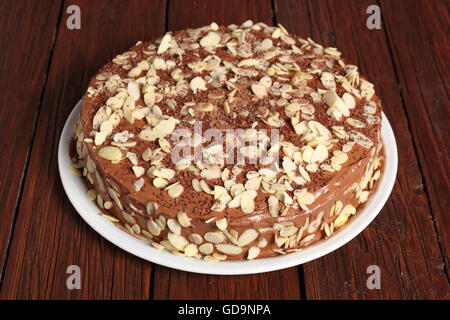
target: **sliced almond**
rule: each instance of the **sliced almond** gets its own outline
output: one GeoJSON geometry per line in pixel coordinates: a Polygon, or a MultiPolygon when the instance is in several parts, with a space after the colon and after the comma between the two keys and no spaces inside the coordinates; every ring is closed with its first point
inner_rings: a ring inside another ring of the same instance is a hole
{"type": "Polygon", "coordinates": [[[280,230],[280,236],[285,237],[289,237],[297,233],[298,229],[299,231],[298,227],[294,226],[290,226],[288,227],[284,227],[284,228],[280,230]]]}
{"type": "Polygon", "coordinates": [[[158,48],[157,54],[163,54],[169,48],[170,44],[172,38],[170,34],[166,34],[162,39],[160,44],[158,48]]]}
{"type": "Polygon", "coordinates": [[[253,197],[251,197],[249,191],[248,193],[247,191],[240,194],[240,205],[243,212],[248,214],[253,212],[255,208],[255,205],[253,197]]]}
{"type": "Polygon", "coordinates": [[[176,198],[180,196],[183,192],[184,191],[184,187],[179,183],[174,184],[176,185],[170,186],[168,188],[168,194],[170,198],[176,198]]]}
{"type": "Polygon", "coordinates": [[[102,216],[110,221],[114,222],[118,222],[121,221],[116,218],[112,216],[105,214],[101,214],[102,216]]]}
{"type": "Polygon", "coordinates": [[[153,65],[154,69],[159,70],[163,70],[167,69],[167,66],[165,60],[159,57],[156,57],[153,61],[153,65]]]}
{"type": "Polygon", "coordinates": [[[203,102],[201,103],[200,103],[195,106],[195,110],[199,112],[209,112],[213,111],[215,107],[214,106],[212,103],[208,102],[203,102]]]}
{"type": "Polygon", "coordinates": [[[307,205],[311,204],[315,201],[315,197],[313,193],[308,192],[306,188],[305,189],[295,190],[294,192],[294,196],[299,204],[302,208],[302,209],[307,210],[307,205]]]}
{"type": "Polygon", "coordinates": [[[151,107],[155,104],[156,98],[154,91],[149,91],[144,94],[144,103],[147,105],[145,106],[151,107]]]}
{"type": "Polygon", "coordinates": [[[113,204],[111,201],[105,201],[104,206],[105,209],[108,210],[112,208],[113,204]]]}
{"type": "Polygon", "coordinates": [[[259,52],[266,51],[272,48],[273,44],[273,41],[270,39],[266,38],[257,45],[256,46],[254,50],[256,51],[254,52],[259,52]]]}
{"type": "Polygon", "coordinates": [[[347,93],[344,93],[342,97],[342,99],[345,103],[347,107],[347,108],[351,109],[355,108],[356,104],[356,102],[354,98],[351,94],[347,93]]]}
{"type": "Polygon", "coordinates": [[[128,77],[135,78],[139,76],[142,72],[142,69],[139,67],[137,66],[133,68],[128,72],[128,77]]]}
{"type": "Polygon", "coordinates": [[[153,132],[159,137],[164,137],[172,133],[175,128],[176,125],[179,121],[174,118],[170,117],[170,118],[161,121],[153,128],[153,132]]]}
{"type": "Polygon", "coordinates": [[[342,167],[342,166],[334,161],[333,160],[332,158],[331,164],[330,164],[332,168],[336,171],[340,171],[342,167]]]}
{"type": "Polygon", "coordinates": [[[208,232],[204,235],[204,239],[209,242],[216,243],[222,243],[225,239],[222,233],[216,232],[208,232]]]}
{"type": "Polygon", "coordinates": [[[181,234],[181,227],[180,223],[176,220],[172,218],[171,218],[167,220],[167,226],[174,234],[179,235],[181,234]]]}
{"type": "Polygon", "coordinates": [[[145,173],[145,169],[143,167],[139,166],[133,166],[132,169],[136,177],[138,177],[138,178],[144,175],[145,173]]]}
{"type": "Polygon", "coordinates": [[[139,85],[135,82],[129,82],[127,86],[127,90],[130,97],[132,97],[135,101],[139,100],[140,96],[140,92],[139,85]]]}
{"type": "Polygon", "coordinates": [[[338,202],[337,200],[334,206],[334,214],[340,213],[343,207],[343,205],[342,201],[338,200],[338,202]]]}
{"type": "Polygon", "coordinates": [[[167,187],[168,183],[168,181],[162,178],[156,177],[158,178],[153,179],[153,185],[158,188],[163,188],[167,187]]]}
{"type": "Polygon", "coordinates": [[[301,106],[300,103],[299,103],[296,102],[288,104],[285,108],[285,112],[287,116],[291,118],[295,116],[298,111],[300,111],[301,106]]]}
{"type": "Polygon", "coordinates": [[[122,215],[125,220],[129,223],[131,224],[135,224],[136,222],[135,218],[126,212],[124,211],[122,211],[122,215]]]}
{"type": "Polygon", "coordinates": [[[351,118],[347,118],[346,121],[347,123],[356,128],[364,128],[366,126],[365,123],[357,119],[351,118]]]}
{"type": "Polygon", "coordinates": [[[175,234],[171,232],[169,232],[167,236],[170,243],[170,244],[178,250],[181,251],[183,251],[189,243],[183,236],[175,234]]]}
{"type": "Polygon", "coordinates": [[[219,261],[223,261],[227,259],[227,256],[222,254],[216,253],[216,252],[212,254],[212,257],[217,260],[219,261]]]}
{"type": "Polygon", "coordinates": [[[95,139],[94,141],[95,145],[100,145],[104,143],[107,137],[107,132],[105,131],[95,132],[95,139]]]}
{"type": "Polygon", "coordinates": [[[247,229],[240,235],[237,241],[238,245],[242,247],[243,246],[245,246],[249,244],[257,239],[259,235],[259,232],[254,229],[247,229]]]}
{"type": "Polygon", "coordinates": [[[258,247],[251,247],[248,252],[247,259],[250,260],[254,259],[259,256],[260,252],[260,248],[258,247]]]}
{"type": "Polygon", "coordinates": [[[138,164],[138,158],[136,154],[132,152],[127,152],[126,154],[126,158],[130,160],[131,163],[135,166],[139,165],[138,164]]]}
{"type": "Polygon", "coordinates": [[[191,223],[189,218],[185,212],[180,211],[179,213],[178,211],[177,217],[179,224],[184,227],[188,227],[191,226],[191,223]]]}
{"type": "Polygon", "coordinates": [[[176,173],[176,171],[172,169],[168,168],[158,168],[153,171],[153,175],[157,177],[163,178],[169,180],[173,179],[175,177],[176,173]]]}
{"type": "Polygon", "coordinates": [[[346,162],[348,159],[348,155],[346,153],[339,150],[335,150],[333,153],[332,161],[338,163],[338,164],[342,164],[346,162]]]}
{"type": "Polygon", "coordinates": [[[238,67],[247,66],[254,66],[258,64],[260,62],[256,59],[251,58],[242,60],[238,63],[238,67]]]}
{"type": "Polygon", "coordinates": [[[245,189],[248,190],[258,190],[260,187],[262,179],[262,177],[254,177],[256,178],[249,179],[245,184],[245,189]]]}
{"type": "Polygon", "coordinates": [[[216,247],[217,250],[224,253],[228,255],[238,255],[242,253],[243,249],[240,247],[234,245],[228,244],[217,244],[216,247]]]}
{"type": "Polygon", "coordinates": [[[321,76],[321,81],[324,87],[328,89],[332,89],[336,88],[336,85],[335,80],[333,74],[332,74],[328,72],[323,72],[321,76]]]}
{"type": "Polygon", "coordinates": [[[264,77],[259,80],[259,84],[266,88],[267,89],[269,89],[272,85],[272,81],[271,77],[267,76],[264,77]]]}
{"type": "Polygon", "coordinates": [[[191,235],[190,233],[190,236],[193,242],[198,245],[202,244],[203,240],[202,236],[196,233],[192,233],[191,235]]]}
{"type": "Polygon", "coordinates": [[[204,254],[207,255],[211,254],[213,251],[213,245],[210,243],[206,243],[199,246],[199,251],[204,254]]]}
{"type": "Polygon", "coordinates": [[[322,144],[319,144],[314,150],[314,151],[311,157],[310,162],[315,163],[317,162],[320,163],[324,161],[328,158],[328,150],[326,146],[322,144]]]}
{"type": "Polygon", "coordinates": [[[257,84],[252,84],[251,88],[253,93],[260,99],[263,99],[267,94],[267,89],[263,85],[257,84]]]}
{"type": "Polygon", "coordinates": [[[87,194],[88,199],[93,201],[94,200],[97,198],[97,192],[93,189],[89,190],[88,190],[86,194],[87,194]]]}
{"type": "Polygon", "coordinates": [[[333,224],[335,228],[338,228],[344,225],[348,220],[348,218],[349,216],[345,214],[341,214],[334,220],[333,224]]]}
{"type": "Polygon", "coordinates": [[[355,207],[350,204],[348,204],[342,209],[341,214],[352,215],[356,213],[356,211],[355,207]]]}
{"type": "Polygon", "coordinates": [[[98,152],[99,156],[107,160],[109,160],[115,162],[119,161],[122,157],[122,153],[119,148],[110,146],[109,146],[101,148],[98,152]]]}
{"type": "Polygon", "coordinates": [[[202,180],[199,182],[201,190],[208,194],[212,194],[213,192],[208,184],[203,180],[202,180]]]}
{"type": "Polygon", "coordinates": [[[202,190],[200,183],[200,181],[196,179],[193,179],[192,182],[193,189],[197,192],[201,192],[202,190]]]}
{"type": "Polygon", "coordinates": [[[210,32],[200,40],[200,45],[203,47],[214,47],[218,45],[220,41],[220,35],[217,33],[212,31],[210,32]]]}
{"type": "Polygon", "coordinates": [[[222,231],[227,229],[227,222],[226,218],[222,218],[222,219],[216,221],[216,226],[220,229],[218,230],[222,230],[222,231]]]}
{"type": "Polygon", "coordinates": [[[123,209],[123,207],[121,203],[119,198],[120,196],[120,194],[113,189],[109,187],[108,192],[110,196],[114,201],[117,207],[121,210],[123,209]]]}
{"type": "Polygon", "coordinates": [[[275,196],[271,195],[268,199],[268,204],[269,212],[272,217],[278,217],[280,209],[279,205],[279,201],[275,196]]]}
{"type": "Polygon", "coordinates": [[[163,151],[168,153],[169,151],[170,153],[171,147],[171,146],[168,140],[164,138],[160,138],[158,141],[160,146],[163,151]]]}
{"type": "Polygon", "coordinates": [[[134,182],[134,190],[137,192],[139,192],[142,188],[144,186],[145,182],[143,178],[140,178],[134,182]]]}
{"type": "Polygon", "coordinates": [[[150,65],[148,61],[144,60],[140,61],[137,65],[139,67],[144,71],[147,71],[150,67],[150,65]]]}
{"type": "Polygon", "coordinates": [[[206,85],[206,83],[203,78],[196,76],[198,77],[193,78],[190,83],[190,87],[194,94],[198,92],[196,91],[202,90],[206,90],[205,83],[206,85]]]}
{"type": "Polygon", "coordinates": [[[198,251],[198,248],[196,244],[192,243],[190,243],[184,248],[184,252],[186,256],[191,257],[197,255],[198,251]]]}
{"type": "Polygon", "coordinates": [[[365,148],[371,148],[373,145],[373,141],[361,133],[356,131],[352,131],[350,134],[350,137],[358,144],[364,147],[365,148]]]}
{"type": "Polygon", "coordinates": [[[155,213],[156,209],[155,205],[151,202],[148,202],[146,206],[147,215],[148,214],[150,215],[155,213]]]}
{"type": "MultiPolygon", "coordinates": [[[[326,104],[330,107],[336,107],[340,110],[344,109],[348,109],[344,101],[338,96],[336,92],[332,90],[329,90],[325,92],[323,96],[326,104]]],[[[348,116],[348,114],[345,115],[348,116]]]]}

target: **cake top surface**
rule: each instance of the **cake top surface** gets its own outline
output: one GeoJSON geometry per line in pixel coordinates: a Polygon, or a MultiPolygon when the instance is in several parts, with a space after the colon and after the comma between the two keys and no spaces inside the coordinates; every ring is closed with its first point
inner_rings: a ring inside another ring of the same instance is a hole
{"type": "Polygon", "coordinates": [[[345,64],[336,48],[325,48],[310,39],[303,39],[289,33],[281,26],[275,27],[248,21],[241,25],[219,26],[215,23],[201,28],[170,32],[153,42],[139,42],[128,51],[117,56],[93,77],[83,101],[81,117],[85,139],[110,178],[130,190],[133,200],[170,203],[175,212],[190,206],[196,208],[188,215],[206,219],[223,215],[252,218],[264,213],[275,218],[292,208],[306,211],[329,181],[340,178],[340,170],[366,157],[379,140],[381,106],[372,84],[360,76],[356,66],[345,64]]]}

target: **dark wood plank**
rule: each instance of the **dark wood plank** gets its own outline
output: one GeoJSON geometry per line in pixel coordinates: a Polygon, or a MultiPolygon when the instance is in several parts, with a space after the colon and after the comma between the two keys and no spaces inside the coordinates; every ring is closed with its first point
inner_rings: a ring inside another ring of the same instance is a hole
{"type": "MultiPolygon", "coordinates": [[[[234,276],[212,276],[195,274],[178,271],[158,266],[155,266],[154,279],[154,299],[296,299],[300,299],[299,282],[297,268],[292,268],[276,272],[256,275],[234,276]]],[[[170,31],[190,27],[197,27],[209,24],[214,21],[219,24],[241,23],[248,19],[255,21],[261,21],[272,24],[272,16],[271,3],[267,0],[253,0],[249,1],[235,0],[228,0],[212,1],[204,0],[191,2],[182,0],[170,0],[169,5],[169,14],[168,27],[170,31]]]]}
{"type": "Polygon", "coordinates": [[[0,62],[0,114],[0,125],[2,132],[0,139],[0,147],[3,153],[0,159],[0,175],[1,179],[0,190],[0,229],[3,233],[0,237],[0,279],[4,269],[16,208],[18,202],[32,139],[35,124],[41,101],[41,96],[46,80],[47,67],[54,43],[53,37],[56,33],[57,22],[61,9],[62,1],[55,1],[51,3],[47,1],[0,1],[0,29],[2,33],[0,37],[0,45],[2,58],[0,62]]]}
{"type": "MultiPolygon", "coordinates": [[[[385,112],[394,128],[398,143],[399,159],[399,168],[396,185],[388,203],[374,222],[358,237],[342,248],[320,259],[304,265],[304,273],[307,299],[395,299],[418,298],[428,299],[449,297],[448,283],[444,268],[444,261],[435,231],[427,198],[422,185],[423,180],[411,137],[411,129],[406,117],[384,30],[367,30],[366,25],[366,9],[374,1],[361,0],[347,1],[341,0],[323,1],[276,0],[277,19],[291,32],[311,38],[325,45],[338,47],[348,62],[360,65],[360,71],[373,81],[379,94],[384,102],[385,112]],[[381,290],[369,290],[366,286],[367,277],[366,270],[369,265],[378,265],[381,269],[381,290]]],[[[390,10],[393,18],[397,17],[398,10],[390,10]]],[[[416,103],[410,103],[409,108],[414,108],[416,103]]]]}
{"type": "Polygon", "coordinates": [[[449,90],[450,69],[448,63],[450,56],[448,44],[449,9],[448,2],[439,0],[427,1],[420,0],[408,2],[400,1],[381,1],[381,6],[398,77],[402,90],[402,96],[406,106],[405,111],[410,125],[414,143],[416,147],[424,177],[424,187],[429,197],[434,220],[446,262],[447,277],[450,272],[450,217],[449,213],[450,201],[448,194],[450,187],[449,177],[450,164],[449,160],[450,140],[449,124],[450,118],[449,90]]]}
{"type": "MultiPolygon", "coordinates": [[[[63,15],[57,35],[55,49],[37,128],[23,195],[19,210],[0,296],[9,299],[53,299],[81,298],[86,299],[148,299],[150,295],[151,264],[122,251],[105,240],[84,223],[69,203],[61,184],[57,168],[57,147],[61,130],[71,110],[86,89],[90,76],[113,56],[124,51],[138,40],[154,38],[164,31],[164,20],[165,0],[153,1],[99,1],[77,0],[64,3],[64,12],[69,4],[80,5],[82,18],[81,30],[67,30],[66,25],[67,15],[63,15]],[[66,268],[73,264],[81,267],[82,290],[68,290],[66,286],[66,268]]],[[[42,78],[42,72],[34,76],[42,78]]]]}
{"type": "Polygon", "coordinates": [[[195,300],[216,299],[247,300],[272,299],[300,299],[299,286],[296,267],[280,271],[251,275],[227,276],[206,275],[183,272],[159,266],[155,266],[154,280],[155,282],[154,299],[191,299],[195,300]]]}

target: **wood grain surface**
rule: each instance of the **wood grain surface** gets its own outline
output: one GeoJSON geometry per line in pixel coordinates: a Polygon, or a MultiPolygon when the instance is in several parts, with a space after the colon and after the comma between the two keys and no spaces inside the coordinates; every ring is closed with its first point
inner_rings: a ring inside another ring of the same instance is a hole
{"type": "Polygon", "coordinates": [[[7,0],[0,2],[0,46],[2,53],[0,64],[0,125],[1,131],[0,184],[0,298],[5,299],[450,299],[449,274],[450,227],[449,206],[449,58],[448,42],[449,18],[447,1],[435,0],[210,0],[46,1],[7,0]],[[202,26],[214,21],[220,24],[241,23],[248,19],[272,24],[281,23],[292,33],[311,38],[322,44],[339,48],[348,63],[355,64],[375,85],[395,133],[398,145],[399,165],[397,180],[390,199],[375,221],[353,241],[327,256],[300,266],[274,272],[242,276],[217,276],[188,273],[155,265],[126,253],[101,237],[82,220],[71,205],[61,185],[57,167],[58,142],[64,124],[71,110],[86,89],[90,76],[107,61],[139,40],[149,40],[170,30],[202,26]],[[366,26],[367,6],[379,4],[382,14],[382,30],[369,30],[366,26]],[[82,282],[80,290],[68,290],[66,285],[68,265],[77,265],[81,267],[82,282]],[[67,7],[74,4],[81,8],[81,30],[70,30],[66,27],[67,7]],[[378,265],[381,269],[382,285],[380,290],[369,290],[366,285],[369,265],[378,265]]]}
{"type": "Polygon", "coordinates": [[[56,1],[52,4],[45,0],[32,2],[24,0],[11,2],[5,1],[0,2],[0,29],[2,33],[0,40],[1,54],[2,58],[0,64],[0,109],[1,113],[0,122],[2,133],[0,140],[0,147],[4,154],[0,158],[0,229],[2,233],[0,240],[0,278],[3,270],[14,224],[15,215],[18,207],[31,147],[33,141],[37,117],[42,103],[42,93],[46,83],[52,50],[62,3],[56,1]]]}

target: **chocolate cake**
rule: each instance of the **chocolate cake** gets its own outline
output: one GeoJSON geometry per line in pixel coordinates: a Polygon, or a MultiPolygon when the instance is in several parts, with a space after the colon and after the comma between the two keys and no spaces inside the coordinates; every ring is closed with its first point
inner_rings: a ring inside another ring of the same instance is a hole
{"type": "Polygon", "coordinates": [[[108,63],[93,77],[83,98],[80,119],[76,129],[77,158],[73,166],[80,169],[90,185],[87,197],[96,201],[103,215],[131,234],[146,241],[156,249],[169,251],[177,255],[212,261],[250,259],[282,255],[300,250],[322,239],[329,238],[350,219],[368,200],[381,173],[382,162],[382,143],[380,137],[382,107],[372,84],[360,75],[357,67],[344,62],[339,51],[290,34],[280,25],[276,27],[248,21],[240,25],[219,26],[215,23],[201,28],[170,32],[153,42],[140,42],[108,63]]]}

